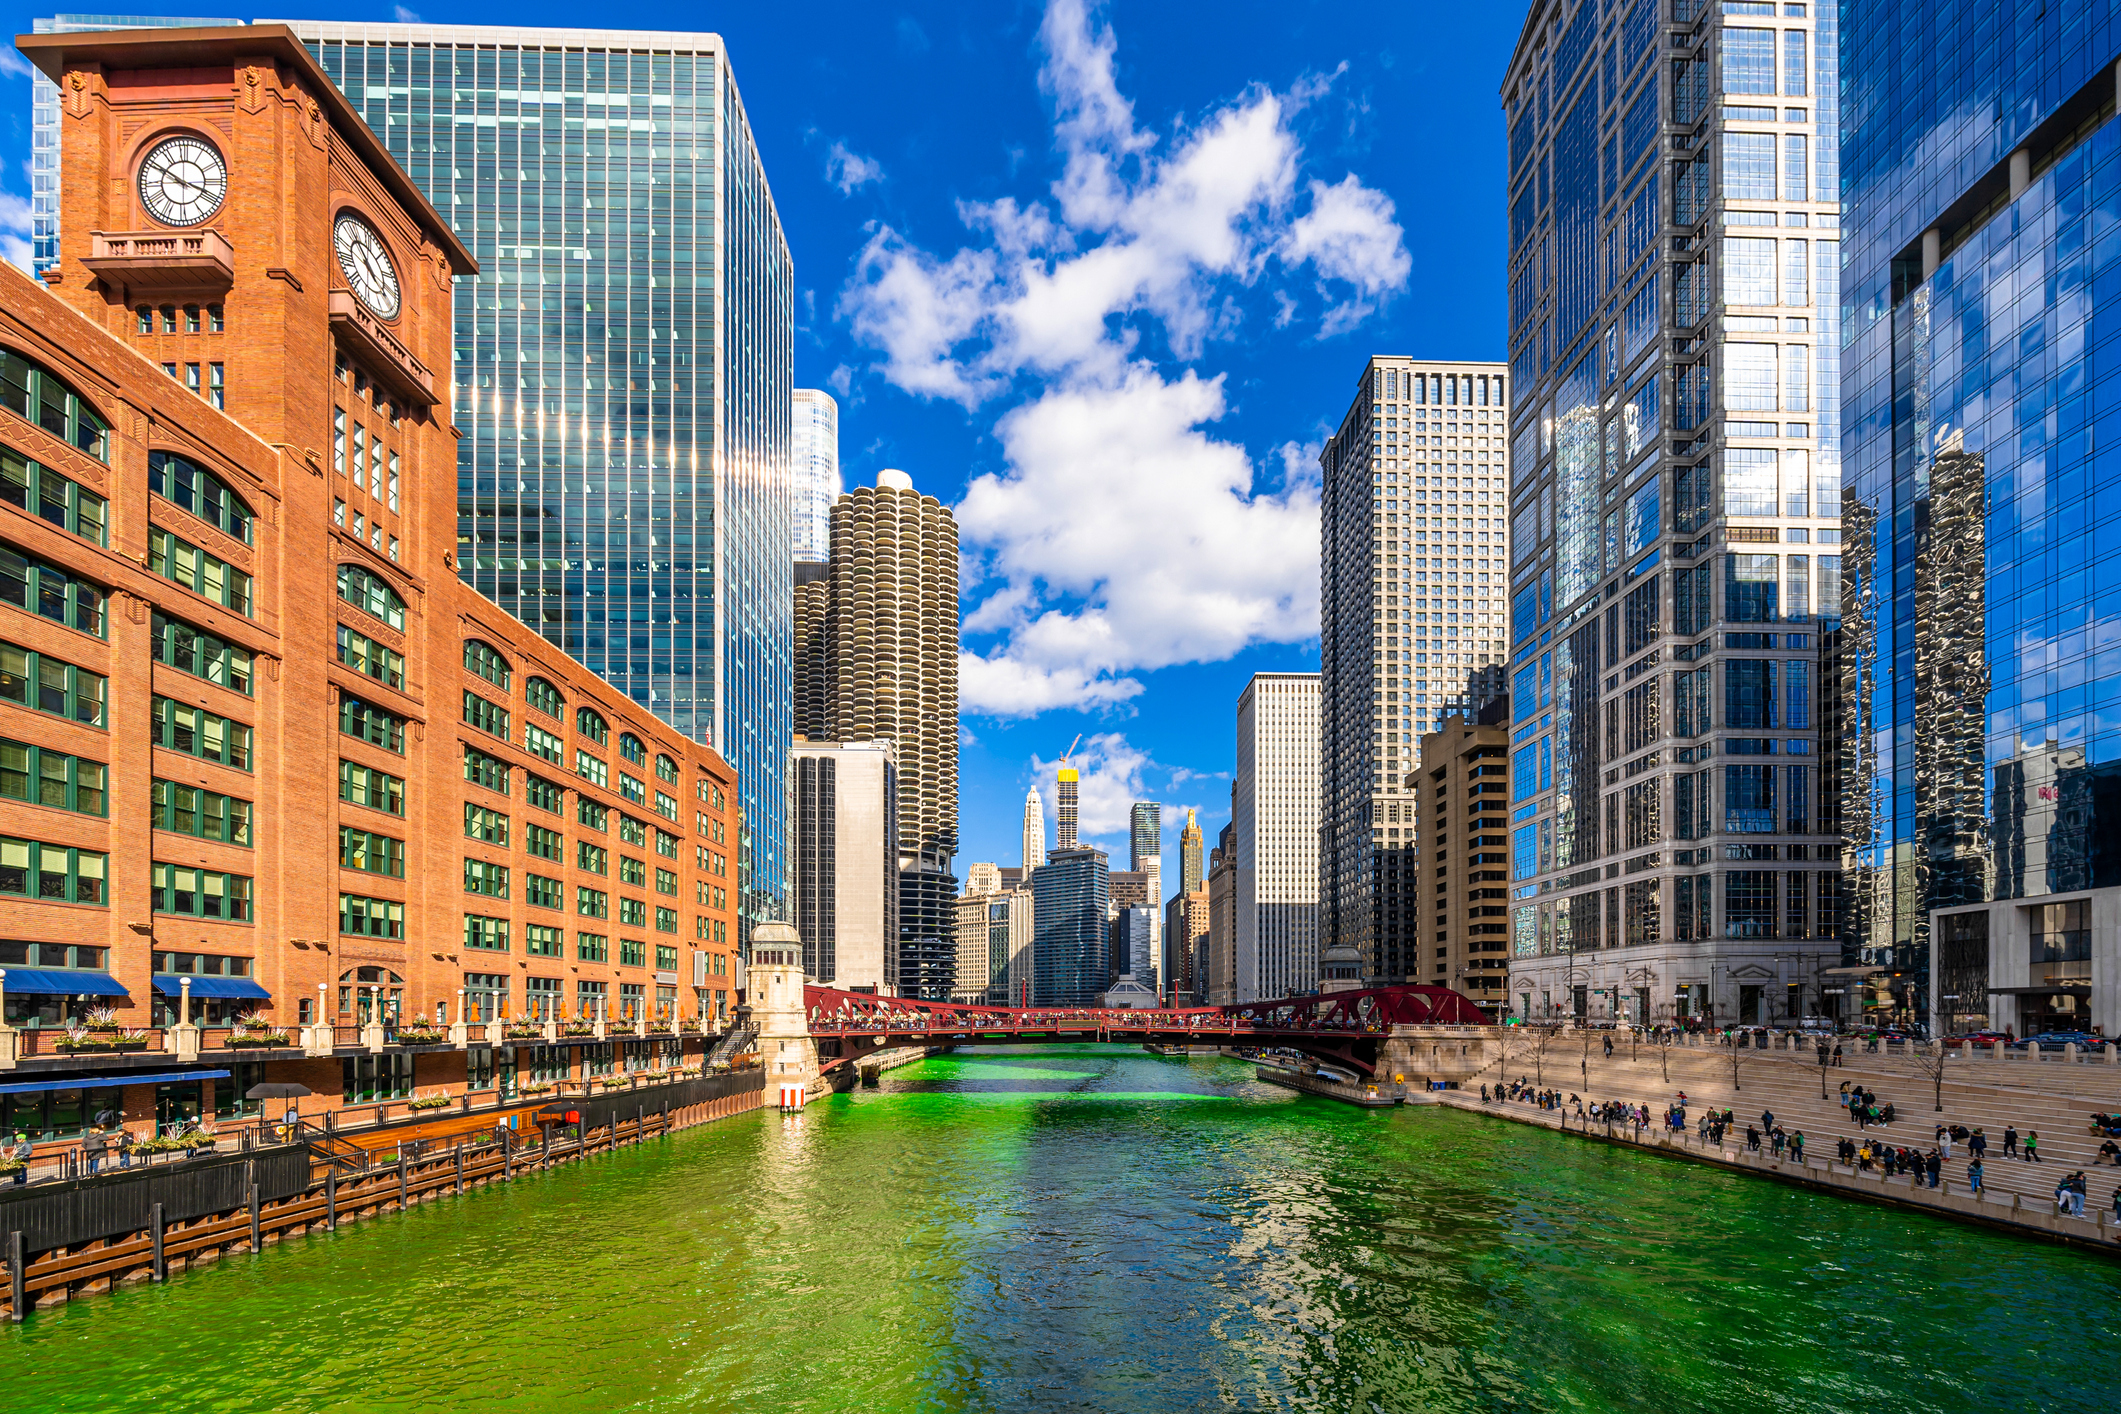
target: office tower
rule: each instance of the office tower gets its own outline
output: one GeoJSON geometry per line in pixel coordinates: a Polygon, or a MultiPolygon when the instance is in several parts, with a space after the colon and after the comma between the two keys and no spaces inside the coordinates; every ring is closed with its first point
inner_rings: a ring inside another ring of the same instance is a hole
{"type": "Polygon", "coordinates": [[[1204,881],[1201,888],[1189,893],[1174,895],[1165,907],[1162,975],[1164,993],[1172,1005],[1193,1005],[1204,997],[1203,967],[1212,920],[1210,894],[1204,881]]]}
{"type": "MultiPolygon", "coordinates": [[[[29,162],[32,272],[39,275],[58,263],[61,201],[59,187],[61,127],[58,86],[41,71],[31,71],[33,140],[29,162]]],[[[76,33],[118,29],[209,28],[240,26],[242,20],[225,18],[191,18],[75,14],[35,19],[31,30],[38,34],[76,33]]]]}
{"type": "Polygon", "coordinates": [[[1220,830],[1217,845],[1211,854],[1208,884],[1210,929],[1200,963],[1196,966],[1197,986],[1207,1004],[1219,1007],[1236,1003],[1236,914],[1238,905],[1236,828],[1233,820],[1220,830]]]}
{"type": "MultiPolygon", "coordinates": [[[[737,833],[734,773],[716,753],[658,719],[438,567],[456,532],[456,451],[449,409],[453,282],[476,269],[472,255],[283,27],[38,34],[20,47],[63,97],[59,239],[46,283],[0,271],[0,385],[7,479],[23,504],[0,527],[12,588],[0,598],[0,659],[12,684],[8,779],[45,788],[0,790],[13,926],[0,948],[8,1025],[79,1020],[87,1002],[112,1004],[126,1027],[168,1026],[173,1075],[155,1099],[163,1115],[237,1114],[250,1083],[320,1078],[290,1047],[232,1052],[227,1023],[260,1012],[276,1030],[385,1023],[549,1014],[723,1018],[734,983],[728,853],[737,833]]],[[[11,1085],[14,1117],[79,1127],[78,1089],[110,1086],[108,1053],[64,1056],[47,1040],[30,1062],[51,1088],[11,1085]]],[[[324,1109],[403,1094],[417,1074],[407,1031],[392,1030],[317,1097],[324,1109]]],[[[565,1040],[545,1064],[573,1067],[565,1040]]]]}
{"type": "Polygon", "coordinates": [[[794,294],[788,248],[723,44],[710,34],[295,21],[290,26],[480,262],[481,273],[458,288],[454,366],[460,525],[451,565],[462,578],[682,732],[717,746],[740,770],[744,828],[739,895],[746,928],[783,907],[785,775],[792,729],[791,531],[788,477],[794,294]]]}
{"type": "Polygon", "coordinates": [[[1002,892],[1002,871],[992,862],[980,862],[968,865],[963,888],[963,896],[1002,892]]]}
{"type": "Polygon", "coordinates": [[[995,897],[992,893],[974,893],[969,890],[955,901],[956,916],[954,929],[955,971],[950,1000],[962,1004],[977,1004],[985,1002],[993,980],[990,909],[995,897]]]}
{"type": "Polygon", "coordinates": [[[1022,870],[1026,873],[1039,867],[1045,860],[1045,825],[1041,798],[1035,787],[1027,792],[1024,808],[1022,832],[1022,870]]]}
{"type": "Polygon", "coordinates": [[[1156,903],[1161,903],[1161,838],[1160,805],[1155,802],[1142,801],[1133,803],[1130,813],[1130,870],[1146,874],[1150,881],[1150,899],[1156,903]]]}
{"type": "Polygon", "coordinates": [[[829,561],[831,508],[842,493],[838,446],[838,408],[831,395],[821,390],[798,388],[792,393],[791,452],[792,555],[798,562],[823,563],[829,561]]]}
{"type": "Polygon", "coordinates": [[[1819,808],[1821,642],[1840,619],[1837,122],[1836,9],[1830,5],[1667,6],[1648,0],[1600,6],[1545,0],[1533,6],[1500,90],[1507,128],[1512,449],[1511,607],[1513,992],[1572,1003],[1587,952],[1649,987],[1653,1022],[1695,1017],[1762,1023],[1785,1020],[1794,983],[1814,1007],[1818,965],[1836,957],[1837,845],[1819,808]]]}
{"type": "Polygon", "coordinates": [[[1148,906],[1154,898],[1149,874],[1136,871],[1115,871],[1109,874],[1109,900],[1112,908],[1139,906],[1148,906]]]}
{"type": "Polygon", "coordinates": [[[1077,829],[1078,825],[1079,771],[1063,764],[1057,772],[1057,847],[1061,849],[1074,849],[1078,847],[1077,829]]]}
{"type": "Polygon", "coordinates": [[[802,940],[804,975],[814,982],[850,990],[894,994],[898,989],[900,881],[897,846],[897,772],[889,742],[795,742],[788,771],[792,920],[802,940]]]}
{"type": "Polygon", "coordinates": [[[1203,837],[1194,808],[1188,807],[1186,825],[1182,828],[1180,844],[1181,866],[1179,893],[1186,894],[1198,891],[1204,884],[1203,849],[1203,837]]]}
{"type": "Polygon", "coordinates": [[[1320,841],[1321,924],[1337,989],[1366,975],[1380,982],[1426,981],[1415,913],[1389,908],[1389,881],[1413,872],[1413,779],[1419,739],[1448,711],[1472,711],[1501,692],[1506,642],[1509,387],[1504,365],[1376,356],[1367,362],[1339,428],[1322,451],[1321,692],[1324,821],[1320,841]]]}
{"type": "Polygon", "coordinates": [[[1032,876],[1034,939],[1033,1006],[1094,1006],[1106,986],[1108,948],[1108,860],[1104,852],[1093,848],[1057,848],[1032,876]]]}
{"type": "Polygon", "coordinates": [[[1154,932],[1151,927],[1154,910],[1145,906],[1129,905],[1113,909],[1110,927],[1111,949],[1108,983],[1128,977],[1154,993],[1158,983],[1154,932]]]}
{"type": "Polygon", "coordinates": [[[975,935],[987,949],[987,989],[983,1000],[985,1005],[1030,1008],[1034,991],[1034,908],[1032,891],[1027,888],[1014,888],[960,901],[960,944],[962,948],[969,920],[975,935]],[[973,906],[980,910],[976,916],[967,912],[973,906]]]}
{"type": "Polygon", "coordinates": [[[1843,677],[1850,770],[1845,786],[1853,955],[1876,1011],[1963,1031],[1984,1024],[2026,1034],[2067,1026],[2121,1031],[2113,942],[2121,909],[2121,734],[2115,722],[2113,506],[2121,495],[2121,444],[2098,427],[2112,385],[2095,352],[2111,314],[2101,224],[2115,203],[2117,78],[2108,9],[2083,0],[2005,7],[1886,0],[1845,11],[1844,57],[1866,100],[1848,111],[1842,149],[1846,231],[1843,286],[1849,558],[1843,677]],[[1909,32],[1950,41],[1906,48],[1909,32]]]}
{"type": "MultiPolygon", "coordinates": [[[[1508,1011],[1509,960],[1507,882],[1509,736],[1506,699],[1472,720],[1454,714],[1421,741],[1418,787],[1426,849],[1419,857],[1430,866],[1388,886],[1403,891],[1407,910],[1420,914],[1423,982],[1450,987],[1474,999],[1491,1019],[1499,1020],[1508,1011]]],[[[1641,1010],[1623,1004],[1623,977],[1594,957],[1586,959],[1580,982],[1604,1002],[1592,1015],[1635,1018],[1641,1010]]]]}
{"type": "Polygon", "coordinates": [[[1270,999],[1315,991],[1319,980],[1318,899],[1319,748],[1319,674],[1255,673],[1240,696],[1237,709],[1237,757],[1232,816],[1236,836],[1235,969],[1232,984],[1237,1002],[1270,999]]]}

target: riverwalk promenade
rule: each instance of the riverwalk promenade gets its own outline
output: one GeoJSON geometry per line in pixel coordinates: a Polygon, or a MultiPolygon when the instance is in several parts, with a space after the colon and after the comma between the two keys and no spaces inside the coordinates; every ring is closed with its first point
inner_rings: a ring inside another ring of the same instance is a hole
{"type": "Polygon", "coordinates": [[[2112,1200],[2121,1168],[2100,1165],[2093,1113],[2121,1111],[2121,1071],[2096,1053],[2080,1057],[1984,1051],[1944,1058],[1913,1048],[1873,1055],[1845,1038],[1843,1065],[1821,1069],[1813,1051],[1734,1049],[1716,1042],[1660,1047],[1622,1033],[1563,1031],[1546,1039],[1519,1032],[1481,1072],[1434,1098],[1447,1105],[1796,1183],[2121,1253],[2112,1200]],[[1981,1195],[1969,1191],[1967,1143],[1955,1142],[1935,1190],[1911,1177],[1853,1168],[1834,1159],[1841,1137],[1929,1152],[1939,1123],[1983,1130],[1988,1143],[1981,1195]],[[1526,1101],[1482,1100],[1479,1089],[1514,1082],[1581,1098],[1586,1107],[1611,1101],[1647,1107],[1652,1123],[1642,1127],[1578,1119],[1573,1103],[1552,1111],[1526,1101]],[[1784,1130],[1805,1135],[1805,1161],[1747,1149],[1746,1126],[1759,1126],[1764,1111],[1784,1130]],[[1861,1086],[1895,1109],[1892,1124],[1859,1127],[1847,1111],[1840,1087],[1861,1086]],[[2090,1184],[2082,1218],[2057,1214],[2053,1188],[2064,1175],[2082,1169],[2090,1184]],[[1733,1112],[1733,1127],[1715,1144],[1698,1134],[1695,1124],[1705,1109],[1733,1112]],[[2039,1135],[2039,1163],[2002,1152],[2008,1127],[2039,1135]],[[1683,1092],[1688,1107],[1685,1130],[1666,1130],[1662,1116],[1683,1092]],[[1610,1035],[1616,1050],[1608,1059],[1602,1045],[1610,1035]]]}

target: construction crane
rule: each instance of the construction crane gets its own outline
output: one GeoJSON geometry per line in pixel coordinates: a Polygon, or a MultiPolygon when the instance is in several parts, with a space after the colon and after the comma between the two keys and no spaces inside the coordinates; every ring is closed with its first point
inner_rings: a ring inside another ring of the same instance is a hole
{"type": "Polygon", "coordinates": [[[1076,849],[1077,844],[1079,773],[1070,764],[1072,754],[1082,738],[1079,732],[1060,759],[1057,775],[1057,846],[1062,849],[1076,849]]]}
{"type": "Polygon", "coordinates": [[[1059,759],[1059,764],[1063,767],[1067,766],[1074,750],[1081,740],[1081,735],[1079,732],[1059,759]]]}

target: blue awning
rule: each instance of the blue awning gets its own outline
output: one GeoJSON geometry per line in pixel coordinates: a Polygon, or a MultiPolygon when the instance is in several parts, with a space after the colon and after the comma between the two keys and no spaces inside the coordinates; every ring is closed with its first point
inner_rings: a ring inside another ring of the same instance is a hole
{"type": "MultiPolygon", "coordinates": [[[[270,1000],[271,994],[252,979],[214,976],[191,976],[189,992],[193,998],[205,998],[270,1000]]],[[[176,975],[158,974],[153,977],[153,989],[164,996],[173,998],[179,996],[181,979],[176,975]]]]}
{"type": "Polygon", "coordinates": [[[147,1072],[109,1076],[73,1077],[33,1082],[0,1084],[0,1094],[22,1094],[86,1088],[105,1088],[141,1084],[179,1083],[210,1078],[226,1078],[231,1074],[226,1068],[175,1072],[147,1072]]]}
{"type": "Polygon", "coordinates": [[[41,995],[127,997],[130,993],[107,972],[8,967],[0,983],[6,992],[41,995]]]}

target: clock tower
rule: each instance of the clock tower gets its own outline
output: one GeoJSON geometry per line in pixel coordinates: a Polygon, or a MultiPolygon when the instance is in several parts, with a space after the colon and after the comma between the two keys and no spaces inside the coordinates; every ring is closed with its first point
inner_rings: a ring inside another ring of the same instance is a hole
{"type": "Polygon", "coordinates": [[[220,404],[269,441],[331,458],[335,420],[351,419],[344,386],[356,381],[396,435],[401,487],[414,454],[453,510],[455,461],[449,411],[452,276],[477,269],[466,250],[285,26],[22,36],[19,45],[60,87],[62,259],[46,279],[61,297],[189,382],[189,359],[162,335],[190,333],[188,315],[165,331],[162,310],[216,307],[230,335],[220,361],[220,404]]]}

